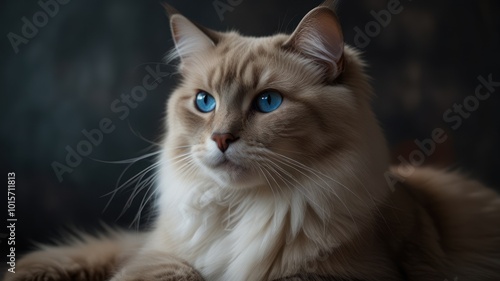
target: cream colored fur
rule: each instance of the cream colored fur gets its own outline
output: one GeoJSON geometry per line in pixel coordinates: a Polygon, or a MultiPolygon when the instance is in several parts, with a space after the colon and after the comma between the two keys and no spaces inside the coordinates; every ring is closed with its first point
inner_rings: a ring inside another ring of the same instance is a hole
{"type": "MultiPolygon", "coordinates": [[[[384,138],[370,107],[372,92],[364,71],[364,64],[355,49],[345,46],[335,13],[325,7],[319,7],[307,15],[294,34],[259,38],[245,37],[235,32],[219,33],[199,28],[181,15],[171,15],[171,21],[182,80],[168,101],[167,134],[162,148],[158,207],[159,217],[152,231],[132,240],[128,235],[101,240],[87,239],[87,243],[61,247],[46,248],[25,257],[19,264],[19,270],[26,279],[8,275],[6,280],[33,280],[52,269],[63,277],[77,259],[83,261],[77,271],[92,272],[102,269],[112,281],[135,280],[272,280],[307,273],[305,280],[327,275],[332,280],[454,280],[500,280],[500,199],[496,193],[480,184],[456,174],[429,169],[417,169],[393,192],[383,175],[389,168],[388,154],[384,138]],[[282,93],[284,100],[280,108],[270,113],[256,112],[251,105],[255,96],[266,89],[273,89],[282,93]],[[200,89],[212,94],[217,102],[216,111],[209,113],[199,113],[194,104],[195,95],[200,89]],[[229,132],[239,137],[223,154],[210,136],[215,132],[229,132]]],[[[397,166],[391,172],[400,177],[397,166]]]]}

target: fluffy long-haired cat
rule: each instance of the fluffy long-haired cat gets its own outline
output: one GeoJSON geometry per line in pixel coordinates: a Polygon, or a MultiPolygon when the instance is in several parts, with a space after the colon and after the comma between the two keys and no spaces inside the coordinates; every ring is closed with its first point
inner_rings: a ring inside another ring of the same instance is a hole
{"type": "Polygon", "coordinates": [[[500,198],[494,191],[460,175],[431,169],[414,168],[413,173],[404,173],[406,167],[389,168],[388,153],[383,135],[370,108],[370,100],[373,96],[363,62],[355,49],[344,44],[341,28],[336,14],[326,3],[309,12],[291,35],[282,34],[266,37],[246,37],[234,32],[216,32],[193,23],[168,7],[181,80],[168,102],[167,134],[162,147],[157,220],[152,230],[142,234],[114,232],[102,237],[84,237],[66,245],[43,247],[19,260],[15,274],[8,273],[5,280],[110,280],[114,281],[209,280],[232,281],[251,280],[500,280],[500,198]],[[386,183],[387,171],[397,178],[404,177],[404,182],[393,189],[386,183]]]}

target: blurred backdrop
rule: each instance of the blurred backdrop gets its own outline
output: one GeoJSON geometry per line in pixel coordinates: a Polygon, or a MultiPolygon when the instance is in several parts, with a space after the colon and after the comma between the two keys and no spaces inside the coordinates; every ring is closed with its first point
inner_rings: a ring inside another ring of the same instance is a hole
{"type": "MultiPolygon", "coordinates": [[[[106,194],[153,163],[153,158],[142,159],[123,173],[128,162],[109,163],[141,156],[153,151],[162,134],[165,103],[178,78],[173,67],[162,64],[162,58],[173,46],[167,18],[158,0],[51,0],[32,1],[10,0],[2,1],[0,15],[1,100],[0,105],[1,163],[2,176],[15,171],[17,180],[16,201],[16,241],[18,255],[31,247],[31,241],[48,242],[70,228],[91,229],[100,222],[127,227],[133,222],[139,209],[144,207],[138,228],[147,227],[149,216],[142,198],[149,196],[147,184],[130,203],[129,198],[134,195],[130,187],[115,196],[108,208],[104,210],[110,198],[106,194]],[[156,87],[143,91],[144,77],[153,77],[156,87]]],[[[426,164],[460,170],[498,189],[500,182],[498,163],[500,156],[500,86],[493,81],[500,81],[499,1],[490,0],[466,1],[399,0],[367,0],[349,1],[340,1],[338,13],[343,26],[345,41],[363,51],[377,96],[373,100],[374,107],[388,140],[394,163],[417,156],[418,143],[430,138],[434,129],[439,128],[445,131],[447,139],[424,158],[426,164]],[[479,85],[480,95],[483,99],[474,96],[479,85]]],[[[292,31],[303,15],[322,1],[249,0],[183,1],[167,1],[188,17],[208,27],[219,30],[236,29],[247,35],[259,36],[292,31]]],[[[6,214],[7,198],[2,197],[2,213],[6,214]]],[[[2,248],[6,245],[6,239],[0,236],[2,248]]],[[[2,226],[0,234],[8,232],[2,226]]]]}

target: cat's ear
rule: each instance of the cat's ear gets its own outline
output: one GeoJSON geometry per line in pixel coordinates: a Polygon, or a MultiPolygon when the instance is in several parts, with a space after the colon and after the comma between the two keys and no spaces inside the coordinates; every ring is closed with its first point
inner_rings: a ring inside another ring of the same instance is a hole
{"type": "Polygon", "coordinates": [[[215,47],[219,40],[219,34],[216,32],[203,27],[191,21],[182,15],[175,9],[168,4],[164,3],[163,5],[166,10],[170,20],[171,33],[175,43],[175,49],[174,53],[170,54],[168,60],[179,57],[183,62],[193,57],[197,54],[215,47]]]}
{"type": "Polygon", "coordinates": [[[311,59],[326,68],[326,78],[329,82],[336,78],[343,70],[344,43],[342,30],[338,19],[334,11],[325,5],[321,5],[308,13],[302,20],[285,44],[284,47],[295,51],[311,59]]]}

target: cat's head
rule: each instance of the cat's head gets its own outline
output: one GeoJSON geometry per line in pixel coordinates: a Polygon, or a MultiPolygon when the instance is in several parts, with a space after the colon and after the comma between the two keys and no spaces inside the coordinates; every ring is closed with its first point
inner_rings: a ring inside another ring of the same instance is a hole
{"type": "Polygon", "coordinates": [[[344,44],[341,27],[334,11],[324,5],[309,11],[291,35],[280,34],[267,37],[246,37],[234,32],[216,32],[197,25],[178,13],[170,14],[171,28],[175,44],[174,56],[180,58],[179,71],[182,80],[170,98],[168,106],[168,132],[166,146],[168,162],[179,177],[204,178],[225,187],[238,188],[273,185],[285,186],[297,182],[304,177],[309,177],[307,167],[318,172],[319,167],[329,166],[335,169],[361,169],[362,158],[377,156],[365,153],[371,143],[374,150],[385,152],[383,139],[369,108],[370,89],[363,71],[363,65],[355,51],[344,44]]]}

